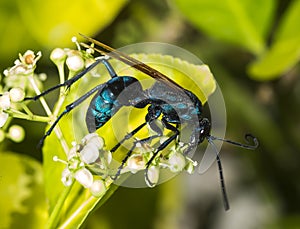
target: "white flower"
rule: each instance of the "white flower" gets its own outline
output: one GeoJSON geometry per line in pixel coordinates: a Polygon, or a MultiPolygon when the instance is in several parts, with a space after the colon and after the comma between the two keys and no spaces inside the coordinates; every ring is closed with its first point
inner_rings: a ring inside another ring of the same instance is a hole
{"type": "Polygon", "coordinates": [[[23,55],[19,54],[19,56],[20,62],[29,68],[35,68],[37,62],[41,57],[42,55],[40,51],[36,54],[31,50],[27,50],[23,55]]]}
{"type": "MultiPolygon", "coordinates": [[[[56,155],[52,160],[57,161],[64,163],[66,166],[62,173],[62,181],[65,186],[71,185],[74,179],[80,183],[84,188],[89,188],[91,192],[94,196],[101,196],[105,192],[106,188],[104,182],[100,180],[94,180],[94,177],[91,171],[94,163],[103,163],[106,165],[101,167],[107,170],[107,160],[111,160],[111,153],[103,150],[104,143],[103,139],[95,133],[86,135],[81,141],[81,145],[74,142],[72,143],[72,147],[67,155],[68,161],[60,160],[56,155]],[[98,161],[100,152],[103,157],[98,161]]],[[[108,171],[105,172],[108,173],[108,171]]]]}
{"type": "Polygon", "coordinates": [[[146,162],[144,157],[142,156],[144,155],[139,154],[135,154],[131,156],[130,156],[127,162],[127,167],[125,168],[132,172],[133,174],[141,170],[145,169],[145,166],[146,162]]]}
{"type": "Polygon", "coordinates": [[[4,74],[6,77],[20,75],[29,75],[33,73],[36,67],[37,60],[38,61],[41,57],[42,56],[41,52],[39,52],[36,54],[34,54],[34,52],[30,50],[27,50],[23,55],[19,54],[19,59],[18,59],[13,63],[15,64],[13,67],[9,68],[4,71],[4,74]]]}

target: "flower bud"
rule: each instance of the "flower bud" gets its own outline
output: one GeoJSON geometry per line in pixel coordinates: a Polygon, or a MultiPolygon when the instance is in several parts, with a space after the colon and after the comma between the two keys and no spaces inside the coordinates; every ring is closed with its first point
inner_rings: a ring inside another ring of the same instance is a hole
{"type": "Polygon", "coordinates": [[[82,57],[78,55],[71,55],[66,59],[66,63],[70,71],[74,71],[75,72],[79,71],[84,68],[84,61],[82,57]]]}
{"type": "Polygon", "coordinates": [[[12,140],[16,142],[20,142],[24,139],[25,135],[25,131],[24,130],[21,126],[17,125],[13,125],[9,128],[8,135],[10,138],[12,140]]]}
{"type": "Polygon", "coordinates": [[[12,102],[18,102],[23,101],[23,100],[25,97],[25,92],[20,88],[13,88],[9,91],[9,95],[12,102]]]}
{"type": "Polygon", "coordinates": [[[50,58],[56,65],[57,63],[65,60],[67,56],[64,50],[60,48],[55,48],[51,53],[50,58]]]}
{"type": "Polygon", "coordinates": [[[106,188],[105,183],[101,180],[95,180],[91,186],[90,189],[91,194],[96,197],[100,197],[106,192],[106,188]]]}

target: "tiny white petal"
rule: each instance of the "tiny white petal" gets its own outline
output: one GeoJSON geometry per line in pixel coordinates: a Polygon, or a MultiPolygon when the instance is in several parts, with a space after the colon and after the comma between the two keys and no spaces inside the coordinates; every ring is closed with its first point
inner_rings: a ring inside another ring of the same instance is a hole
{"type": "Polygon", "coordinates": [[[89,133],[91,134],[87,134],[82,140],[82,144],[86,144],[91,143],[97,146],[98,148],[99,149],[103,148],[104,144],[104,142],[103,138],[101,138],[98,134],[94,133],[89,133]]]}
{"type": "Polygon", "coordinates": [[[150,187],[154,187],[157,183],[159,179],[159,167],[154,166],[150,166],[152,167],[149,167],[147,175],[146,174],[145,180],[146,184],[150,187]]]}
{"type": "Polygon", "coordinates": [[[88,141],[92,138],[96,136],[99,136],[95,133],[91,133],[86,135],[82,138],[82,141],[81,139],[82,144],[87,144],[88,141]]]}
{"type": "MultiPolygon", "coordinates": [[[[21,64],[21,61],[18,59],[14,61],[14,64],[17,65],[21,64]]],[[[21,56],[21,54],[18,55],[21,56]]]]}
{"type": "Polygon", "coordinates": [[[3,108],[1,109],[6,110],[10,108],[11,104],[10,99],[9,92],[5,92],[1,97],[0,95],[0,108],[3,108]]]}
{"type": "Polygon", "coordinates": [[[186,171],[190,174],[194,173],[195,169],[195,168],[198,164],[198,163],[197,161],[193,161],[193,160],[187,157],[186,160],[187,158],[187,164],[185,168],[186,171]]]}
{"type": "Polygon", "coordinates": [[[74,171],[80,167],[81,161],[78,159],[80,158],[74,157],[69,160],[68,161],[68,168],[72,171],[74,171]]]}
{"type": "Polygon", "coordinates": [[[15,67],[17,68],[14,68],[15,74],[17,75],[21,75],[26,73],[27,69],[25,66],[26,65],[21,64],[15,67]]]}
{"type": "Polygon", "coordinates": [[[64,185],[66,186],[70,186],[72,183],[73,179],[72,174],[68,168],[66,167],[62,172],[62,176],[61,180],[64,185]]]}
{"type": "Polygon", "coordinates": [[[186,164],[185,157],[180,153],[175,153],[171,155],[168,161],[169,161],[170,166],[170,170],[173,172],[179,172],[183,170],[186,164]]]}
{"type": "Polygon", "coordinates": [[[68,159],[69,160],[75,157],[76,155],[77,157],[77,146],[76,145],[72,147],[69,151],[67,155],[68,159]]]}
{"type": "Polygon", "coordinates": [[[7,76],[8,76],[9,72],[8,68],[7,70],[6,68],[3,72],[4,75],[7,76]]]}
{"type": "Polygon", "coordinates": [[[8,114],[4,112],[0,112],[0,128],[3,127],[7,120],[9,116],[8,114]]]}
{"type": "Polygon", "coordinates": [[[106,188],[105,183],[101,180],[95,180],[91,186],[90,189],[91,194],[96,197],[100,197],[101,196],[106,192],[106,188]]]}
{"type": "Polygon", "coordinates": [[[88,144],[81,150],[80,155],[80,157],[82,161],[88,164],[94,163],[99,157],[99,151],[96,145],[92,144],[88,144]]]}
{"type": "Polygon", "coordinates": [[[76,172],[74,176],[76,180],[86,188],[90,188],[92,186],[93,182],[93,177],[91,173],[88,169],[84,168],[81,169],[77,171],[76,172]]]}

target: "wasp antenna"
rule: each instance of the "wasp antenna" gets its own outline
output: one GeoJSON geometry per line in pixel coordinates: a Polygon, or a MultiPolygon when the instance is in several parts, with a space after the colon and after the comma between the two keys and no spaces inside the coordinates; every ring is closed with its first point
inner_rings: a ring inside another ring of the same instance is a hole
{"type": "Polygon", "coordinates": [[[220,182],[221,189],[223,200],[224,207],[225,211],[228,211],[230,207],[228,198],[225,186],[225,180],[224,178],[222,166],[220,157],[218,153],[218,151],[215,144],[214,143],[211,138],[208,138],[208,141],[214,149],[214,151],[216,155],[216,159],[218,167],[220,182]]]}
{"type": "Polygon", "coordinates": [[[259,142],[257,138],[251,134],[246,134],[245,137],[247,143],[253,142],[251,143],[253,144],[244,144],[230,140],[226,139],[219,138],[214,136],[210,136],[208,137],[211,141],[213,140],[217,140],[229,143],[233,145],[240,146],[238,147],[249,149],[255,149],[259,146],[259,142]]]}

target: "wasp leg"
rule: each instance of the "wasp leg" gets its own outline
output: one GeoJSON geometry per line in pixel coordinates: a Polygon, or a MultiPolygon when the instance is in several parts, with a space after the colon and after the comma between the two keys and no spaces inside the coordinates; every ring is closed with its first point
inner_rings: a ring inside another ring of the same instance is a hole
{"type": "Polygon", "coordinates": [[[40,149],[43,145],[45,138],[50,135],[53,130],[63,116],[70,112],[72,110],[79,105],[88,98],[92,95],[97,91],[102,89],[105,85],[106,84],[100,84],[102,85],[98,85],[92,89],[82,96],[72,103],[66,106],[65,109],[57,118],[52,124],[40,141],[39,143],[39,147],[40,149]]]}
{"type": "Polygon", "coordinates": [[[135,149],[137,144],[140,143],[145,143],[150,141],[161,136],[158,135],[154,135],[143,139],[138,140],[134,142],[132,147],[131,148],[127,153],[125,157],[122,161],[120,166],[119,167],[117,172],[114,177],[111,178],[114,180],[115,180],[120,176],[121,172],[124,167],[125,164],[129,158],[132,154],[133,150],[135,149]]]}
{"type": "Polygon", "coordinates": [[[131,138],[132,137],[139,131],[148,123],[146,122],[144,122],[135,129],[129,133],[125,135],[125,137],[119,142],[110,150],[112,153],[116,151],[121,145],[123,142],[131,138]]]}
{"type": "Polygon", "coordinates": [[[62,87],[66,86],[68,90],[71,86],[73,84],[83,77],[84,76],[95,67],[100,63],[102,62],[106,68],[108,72],[112,78],[117,77],[117,75],[108,61],[104,58],[107,58],[106,57],[102,58],[96,59],[96,61],[85,69],[77,74],[73,77],[65,81],[64,83],[58,84],[44,91],[40,94],[32,97],[25,97],[24,100],[33,100],[35,101],[41,97],[61,87],[62,87]]]}
{"type": "Polygon", "coordinates": [[[63,83],[56,85],[44,91],[40,94],[32,97],[27,97],[23,99],[25,100],[36,100],[45,95],[61,87],[65,86],[68,88],[74,83],[84,76],[84,75],[90,71],[102,61],[103,60],[99,59],[84,70],[79,73],[73,77],[68,80],[67,80],[63,83]]]}
{"type": "Polygon", "coordinates": [[[175,133],[171,136],[160,145],[159,146],[156,151],[155,151],[153,155],[147,163],[146,165],[145,174],[145,178],[148,182],[151,185],[149,186],[153,186],[156,184],[153,184],[150,180],[148,176],[148,170],[150,166],[153,161],[161,151],[167,147],[170,143],[178,137],[179,133],[180,133],[178,129],[170,124],[164,119],[162,119],[164,126],[168,129],[174,132],[175,133]]]}

